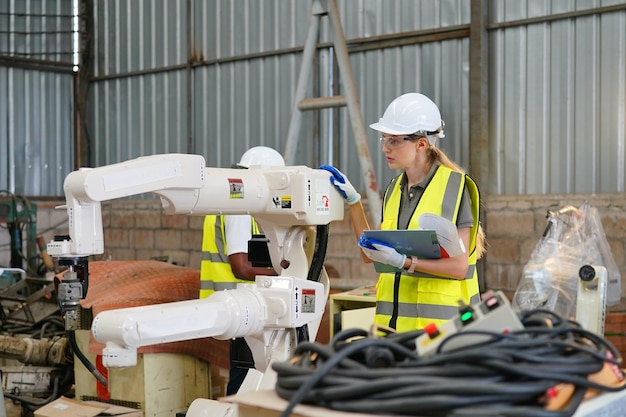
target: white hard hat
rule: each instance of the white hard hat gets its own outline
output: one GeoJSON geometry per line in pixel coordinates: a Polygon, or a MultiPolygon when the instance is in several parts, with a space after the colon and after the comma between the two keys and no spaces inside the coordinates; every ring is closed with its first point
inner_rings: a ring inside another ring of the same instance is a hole
{"type": "Polygon", "coordinates": [[[419,93],[407,93],[398,97],[391,102],[378,122],[370,125],[371,128],[380,132],[392,135],[407,135],[418,134],[429,137],[444,137],[443,132],[443,123],[440,112],[437,106],[434,102],[424,95],[419,93]]]}
{"type": "Polygon", "coordinates": [[[249,149],[243,154],[237,166],[241,168],[248,168],[253,165],[272,166],[285,166],[284,160],[281,154],[275,150],[265,146],[257,146],[249,149]]]}

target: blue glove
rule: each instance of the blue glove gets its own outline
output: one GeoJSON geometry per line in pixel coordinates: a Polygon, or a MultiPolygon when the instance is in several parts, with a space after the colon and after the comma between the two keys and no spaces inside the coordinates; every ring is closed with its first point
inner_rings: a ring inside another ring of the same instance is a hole
{"type": "Polygon", "coordinates": [[[349,205],[357,203],[361,198],[361,196],[355,189],[344,174],[334,167],[329,165],[321,165],[320,168],[327,171],[331,173],[330,181],[344,198],[349,205]]]}
{"type": "Polygon", "coordinates": [[[378,263],[387,264],[399,269],[403,269],[406,258],[406,255],[398,253],[394,248],[383,242],[372,239],[367,239],[364,234],[359,239],[358,243],[362,250],[369,259],[378,263]]]}

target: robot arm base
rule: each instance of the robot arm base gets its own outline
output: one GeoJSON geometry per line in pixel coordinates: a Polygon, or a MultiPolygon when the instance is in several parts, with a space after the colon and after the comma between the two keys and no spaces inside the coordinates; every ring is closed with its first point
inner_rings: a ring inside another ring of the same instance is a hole
{"type": "Polygon", "coordinates": [[[102,352],[103,365],[108,368],[122,368],[134,366],[137,364],[137,349],[130,347],[123,347],[113,342],[107,342],[105,347],[102,352]]]}

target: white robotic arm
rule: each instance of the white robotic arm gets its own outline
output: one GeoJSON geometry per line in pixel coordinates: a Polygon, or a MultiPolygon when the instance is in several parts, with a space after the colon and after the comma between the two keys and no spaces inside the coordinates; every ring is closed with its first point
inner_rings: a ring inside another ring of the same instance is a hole
{"type": "MultiPolygon", "coordinates": [[[[206,299],[202,299],[105,311],[97,315],[92,325],[92,332],[96,340],[107,345],[103,352],[103,364],[108,367],[124,367],[136,365],[137,348],[155,344],[208,337],[224,339],[247,336],[261,336],[263,331],[279,329],[294,329],[320,318],[326,304],[326,293],[323,283],[291,277],[257,276],[255,284],[244,284],[235,290],[217,291],[206,299]]],[[[258,352],[257,369],[265,370],[277,346],[267,345],[258,352]]]]}
{"type": "Polygon", "coordinates": [[[273,168],[267,167],[252,167],[246,170],[236,169],[206,168],[204,159],[201,155],[179,154],[164,154],[137,158],[133,160],[97,168],[82,168],[67,175],[64,185],[69,223],[69,236],[50,242],[47,248],[49,255],[59,257],[77,257],[104,253],[104,247],[101,210],[101,202],[144,193],[160,194],[165,213],[197,215],[212,214],[252,214],[259,222],[270,239],[275,238],[273,244],[279,243],[292,226],[323,225],[343,218],[343,200],[330,184],[327,172],[302,166],[273,168]]]}
{"type": "MultiPolygon", "coordinates": [[[[145,193],[160,195],[165,214],[249,214],[254,216],[268,239],[270,258],[280,277],[258,276],[255,284],[244,284],[235,290],[218,292],[207,299],[108,311],[98,314],[92,326],[92,331],[97,340],[108,345],[103,359],[106,366],[131,366],[138,347],[167,342],[205,337],[229,338],[243,336],[257,336],[260,340],[257,346],[268,360],[257,362],[257,368],[265,369],[276,346],[276,329],[292,329],[321,318],[328,290],[322,283],[306,280],[312,257],[308,240],[309,226],[324,225],[344,217],[343,199],[331,185],[328,172],[302,166],[282,167],[252,167],[245,169],[206,168],[203,156],[183,154],[164,154],[144,157],[99,168],[83,168],[68,175],[64,184],[69,222],[69,236],[58,237],[47,245],[49,254],[67,262],[71,269],[58,288],[60,303],[75,306],[83,296],[73,268],[75,258],[84,260],[90,255],[103,253],[104,247],[100,202],[145,193]]],[[[287,354],[293,338],[284,335],[283,353],[287,354]]],[[[66,316],[66,329],[73,331],[76,319],[66,316]]]]}

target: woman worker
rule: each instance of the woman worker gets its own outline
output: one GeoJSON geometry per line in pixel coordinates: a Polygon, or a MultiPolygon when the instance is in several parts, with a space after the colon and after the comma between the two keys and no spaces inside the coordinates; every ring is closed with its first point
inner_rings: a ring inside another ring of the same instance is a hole
{"type": "MultiPolygon", "coordinates": [[[[376,324],[392,328],[399,332],[422,329],[430,323],[440,324],[458,314],[460,303],[473,304],[479,300],[479,289],[476,268],[476,262],[484,252],[484,236],[479,223],[479,191],[474,181],[436,146],[437,139],[444,138],[443,123],[438,107],[427,97],[418,93],[408,93],[398,97],[391,102],[378,122],[369,126],[380,133],[380,142],[389,168],[403,171],[389,183],[384,194],[381,229],[421,229],[420,224],[435,219],[448,219],[438,223],[455,225],[458,233],[451,241],[457,248],[450,251],[450,256],[437,259],[419,259],[413,254],[401,254],[391,247],[368,241],[361,235],[359,245],[367,257],[374,261],[396,267],[398,272],[380,274],[376,287],[376,324]]],[[[331,181],[350,205],[353,224],[367,224],[358,193],[344,175],[334,167],[326,165],[321,168],[331,172],[331,181]],[[357,203],[362,209],[353,210],[357,203]]]]}

